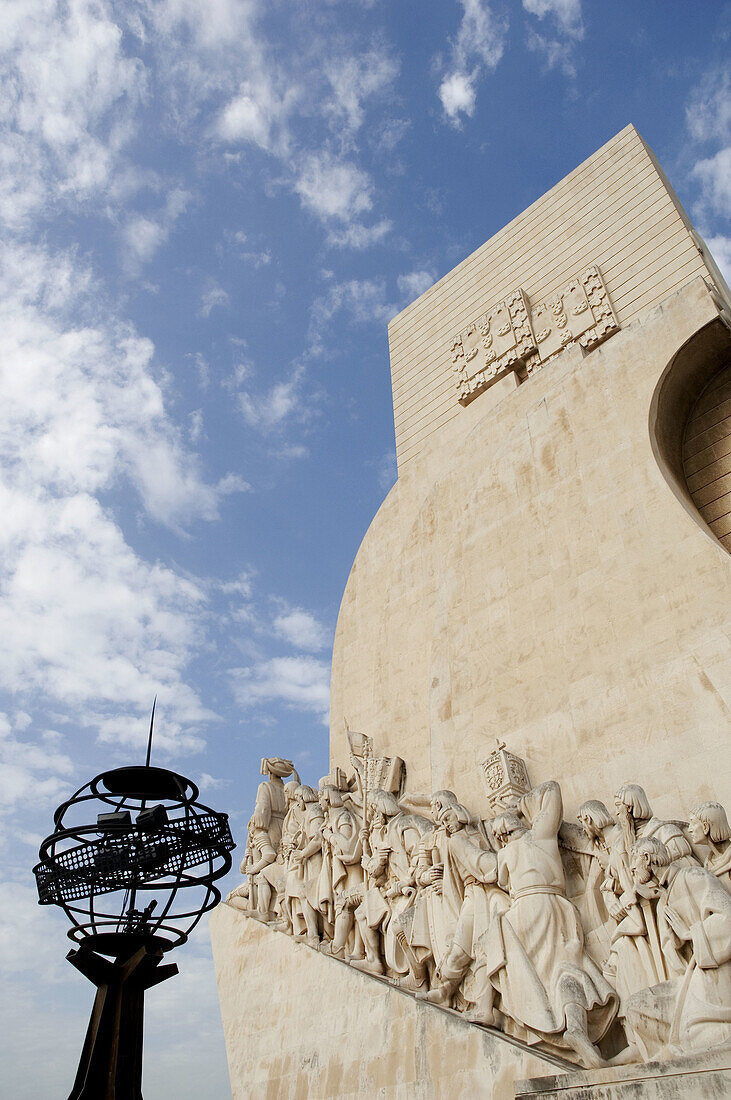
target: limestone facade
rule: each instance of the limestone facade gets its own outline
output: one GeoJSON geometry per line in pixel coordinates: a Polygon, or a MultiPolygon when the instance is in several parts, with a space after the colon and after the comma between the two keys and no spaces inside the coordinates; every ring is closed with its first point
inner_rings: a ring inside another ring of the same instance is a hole
{"type": "Polygon", "coordinates": [[[234,1096],[515,1096],[557,1092],[598,1098],[632,1095],[640,1071],[616,1066],[556,1077],[546,1063],[599,1067],[602,1061],[663,1061],[646,1095],[721,1095],[729,1083],[725,1015],[731,988],[731,851],[723,805],[731,804],[731,304],[727,288],[652,155],[630,126],[391,322],[389,329],[399,477],[361,542],[342,600],[332,658],[331,773],[313,787],[300,784],[288,761],[268,758],[242,865],[245,880],[211,922],[234,1096]],[[686,1038],[701,1021],[710,996],[717,1022],[690,1047],[686,1038]],[[609,816],[593,840],[586,800],[609,816]],[[523,920],[525,892],[552,898],[523,920]],[[547,927],[540,945],[530,939],[539,909],[547,927]],[[561,974],[572,970],[583,992],[569,995],[561,974]],[[529,969],[505,946],[514,937],[529,969]],[[264,823],[259,803],[277,811],[264,823]]]}
{"type": "Polygon", "coordinates": [[[661,811],[686,812],[693,801],[731,796],[731,757],[727,750],[731,707],[731,558],[701,518],[681,506],[653,451],[648,416],[659,380],[679,350],[715,325],[727,357],[731,344],[713,295],[698,276],[587,355],[576,343],[516,388],[512,373],[462,409],[453,390],[454,407],[467,418],[503,384],[513,387],[458,436],[447,426],[428,451],[406,465],[363,539],[343,595],[334,646],[331,688],[331,752],[335,763],[348,759],[344,720],[375,735],[384,749],[410,759],[415,790],[457,789],[469,805],[483,798],[475,765],[498,736],[527,762],[532,775],[561,776],[566,804],[573,810],[591,792],[634,777],[649,787],[661,811]]]}

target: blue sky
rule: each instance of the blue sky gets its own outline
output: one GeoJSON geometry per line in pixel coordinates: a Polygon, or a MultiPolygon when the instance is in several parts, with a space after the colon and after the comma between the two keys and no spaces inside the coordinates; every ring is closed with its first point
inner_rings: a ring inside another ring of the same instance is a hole
{"type": "MultiPolygon", "coordinates": [[[[240,842],[265,751],[295,758],[304,777],[315,780],[326,770],[329,657],[340,596],[362,535],[396,476],[386,330],[387,320],[631,121],[652,146],[728,278],[731,261],[731,4],[711,0],[590,3],[586,0],[311,0],[125,0],[7,0],[0,9],[0,281],[2,533],[0,628],[0,952],[4,1087],[17,1099],[63,1094],[70,1087],[91,1001],[92,988],[65,963],[64,920],[37,905],[30,870],[57,801],[105,767],[141,759],[152,696],[159,694],[156,758],[201,781],[204,798],[229,812],[240,842]]],[[[180,953],[181,976],[149,995],[145,1097],[151,1099],[226,1096],[225,1059],[206,938],[204,933],[180,953]]]]}

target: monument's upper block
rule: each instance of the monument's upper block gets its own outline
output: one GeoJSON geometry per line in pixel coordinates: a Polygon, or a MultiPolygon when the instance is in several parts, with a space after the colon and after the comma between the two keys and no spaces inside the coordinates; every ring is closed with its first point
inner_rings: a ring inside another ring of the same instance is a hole
{"type": "Polygon", "coordinates": [[[698,274],[721,280],[653,154],[632,125],[628,126],[392,320],[389,333],[398,470],[430,446],[437,432],[443,440],[446,426],[459,433],[459,416],[465,429],[493,402],[573,342],[589,351],[698,274]],[[491,399],[480,396],[492,388],[491,399]]]}

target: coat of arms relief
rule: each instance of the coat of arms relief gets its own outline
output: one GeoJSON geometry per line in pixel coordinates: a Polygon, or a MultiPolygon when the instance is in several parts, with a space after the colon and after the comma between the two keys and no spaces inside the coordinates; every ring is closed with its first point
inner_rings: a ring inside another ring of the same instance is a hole
{"type": "Polygon", "coordinates": [[[458,400],[464,406],[510,370],[526,377],[575,342],[588,352],[620,329],[598,266],[594,263],[572,279],[553,296],[532,305],[524,291],[519,287],[482,314],[454,337],[451,347],[452,366],[457,376],[458,400]]]}

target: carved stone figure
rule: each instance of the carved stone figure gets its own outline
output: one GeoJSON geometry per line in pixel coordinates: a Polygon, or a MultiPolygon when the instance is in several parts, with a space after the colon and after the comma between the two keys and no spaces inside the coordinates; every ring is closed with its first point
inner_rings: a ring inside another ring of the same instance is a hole
{"type": "Polygon", "coordinates": [[[349,942],[352,958],[358,959],[363,957],[362,941],[354,920],[354,912],[363,899],[362,841],[360,835],[360,822],[353,811],[344,806],[342,792],[332,785],[326,784],[319,793],[319,801],[324,814],[324,823],[322,829],[322,864],[318,883],[317,906],[333,926],[332,941],[327,945],[326,951],[344,960],[349,942]]]}
{"type": "Polygon", "coordinates": [[[611,847],[620,829],[603,802],[591,799],[583,803],[577,813],[578,826],[563,823],[559,832],[559,841],[562,851],[568,897],[579,910],[588,953],[602,969],[606,966],[611,950],[611,940],[616,924],[610,916],[607,906],[607,892],[602,890],[609,864],[611,847]]]}
{"type": "Polygon", "coordinates": [[[614,796],[619,828],[612,842],[606,878],[603,885],[608,897],[607,907],[611,916],[617,923],[612,938],[612,951],[604,973],[615,986],[623,1003],[638,990],[653,986],[682,971],[684,964],[679,954],[662,951],[654,904],[651,899],[637,896],[630,868],[630,855],[636,840],[646,837],[655,837],[665,843],[673,859],[682,861],[689,866],[696,864],[690,846],[679,824],[654,818],[645,790],[637,784],[624,784],[614,796]]]}
{"type": "Polygon", "coordinates": [[[257,793],[254,814],[254,821],[257,827],[266,830],[272,847],[277,850],[281,840],[283,823],[287,810],[287,805],[284,789],[283,778],[292,775],[298,784],[300,780],[291,761],[276,757],[261,759],[261,774],[267,776],[266,780],[260,784],[257,793]]]}
{"type": "Polygon", "coordinates": [[[353,965],[362,970],[379,975],[386,971],[393,976],[405,976],[410,969],[402,944],[397,938],[393,922],[409,905],[415,892],[411,864],[422,837],[431,828],[431,823],[421,815],[404,812],[393,794],[380,788],[369,793],[371,809],[370,827],[360,830],[363,847],[362,865],[364,870],[365,886],[363,900],[354,913],[366,951],[366,959],[353,961],[353,965]]]}
{"type": "MultiPolygon", "coordinates": [[[[452,882],[458,885],[462,900],[451,941],[437,968],[432,990],[416,995],[435,1004],[450,1005],[476,959],[478,942],[487,932],[494,917],[508,908],[509,902],[504,892],[495,885],[498,871],[497,857],[489,847],[485,834],[474,825],[467,809],[459,803],[446,802],[438,812],[438,823],[446,832],[445,861],[441,874],[443,880],[445,866],[452,882]]],[[[477,1006],[470,1011],[473,1021],[490,1025],[494,1023],[492,986],[487,975],[476,978],[470,990],[462,990],[465,1001],[477,1006]]]]}
{"type": "Polygon", "coordinates": [[[669,1047],[677,1051],[699,1051],[731,1043],[731,897],[715,875],[696,864],[686,864],[674,859],[668,847],[655,836],[636,841],[631,858],[632,875],[639,887],[653,882],[665,890],[663,914],[671,933],[678,945],[690,945],[691,954],[682,976],[676,979],[677,990],[668,1040],[669,1047]]]}
{"type": "Polygon", "coordinates": [[[282,836],[277,861],[281,867],[281,876],[278,886],[278,904],[280,918],[275,927],[279,930],[294,934],[292,907],[292,899],[299,896],[299,865],[292,863],[292,854],[300,841],[302,818],[302,811],[295,795],[299,784],[293,780],[284,785],[284,790],[287,808],[282,829],[282,836]]]}
{"type": "Polygon", "coordinates": [[[247,876],[247,883],[231,892],[227,900],[237,907],[247,910],[249,914],[267,922],[273,920],[272,903],[276,896],[276,882],[280,872],[276,866],[277,852],[270,842],[268,832],[257,825],[253,815],[249,822],[245,854],[241,864],[241,872],[247,876]]]}
{"type": "Polygon", "coordinates": [[[724,807],[718,802],[708,801],[697,806],[690,812],[688,829],[692,843],[704,852],[703,862],[706,869],[720,878],[726,887],[731,891],[731,830],[724,807]]]}
{"type": "Polygon", "coordinates": [[[506,1029],[532,1042],[543,1040],[575,1051],[584,1065],[597,1066],[604,1063],[594,1044],[606,1034],[617,1012],[617,995],[585,951],[583,931],[576,908],[567,900],[558,836],[562,818],[562,799],[559,785],[552,781],[540,785],[518,803],[519,813],[505,813],[493,821],[493,831],[503,847],[498,854],[498,884],[510,892],[511,906],[492,923],[485,945],[487,971],[501,997],[500,1010],[508,1019],[506,1029]]]}
{"type": "Polygon", "coordinates": [[[230,905],[367,973],[393,981],[425,1002],[462,1011],[469,1021],[496,1027],[521,1041],[572,1053],[585,1067],[602,1065],[603,1053],[628,1061],[731,1043],[731,833],[722,805],[710,801],[694,807],[687,824],[655,818],[643,787],[626,783],[615,794],[616,820],[601,800],[587,799],[577,811],[578,825],[564,822],[560,785],[553,780],[530,790],[526,765],[500,742],[482,765],[492,820],[480,821],[447,789],[429,795],[403,792],[405,765],[398,757],[377,756],[370,737],[349,731],[353,775],[336,767],[314,788],[300,783],[290,760],[265,758],[241,868],[245,880],[226,899],[230,905]],[[431,820],[417,811],[429,803],[431,820]]]}
{"type": "Polygon", "coordinates": [[[321,940],[318,918],[318,894],[322,864],[322,851],[324,816],[316,791],[308,785],[298,785],[295,792],[295,798],[300,826],[297,836],[297,842],[289,855],[288,890],[292,899],[291,905],[304,922],[305,928],[295,931],[293,921],[293,933],[296,938],[305,938],[310,946],[317,946],[321,940]]]}

